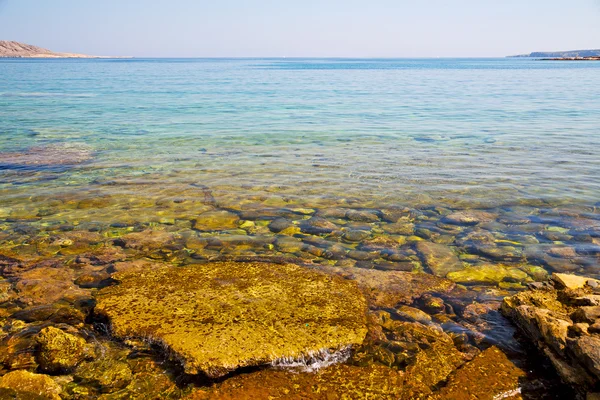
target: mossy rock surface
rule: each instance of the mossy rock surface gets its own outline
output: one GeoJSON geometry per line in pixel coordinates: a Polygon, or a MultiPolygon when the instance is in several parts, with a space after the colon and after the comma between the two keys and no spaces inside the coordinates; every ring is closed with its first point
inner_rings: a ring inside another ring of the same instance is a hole
{"type": "Polygon", "coordinates": [[[244,374],[236,376],[210,388],[197,390],[184,399],[189,400],[238,400],[271,399],[301,400],[312,399],[397,399],[410,398],[404,395],[404,374],[394,369],[378,365],[373,365],[366,367],[359,367],[347,365],[336,365],[313,373],[298,373],[286,371],[268,369],[251,374],[244,374]]]}
{"type": "Polygon", "coordinates": [[[324,349],[334,349],[361,344],[366,334],[366,300],[354,283],[295,265],[285,264],[219,262],[183,267],[162,266],[156,269],[127,271],[113,275],[120,284],[100,290],[97,296],[96,312],[109,317],[114,335],[122,338],[141,337],[164,344],[181,360],[187,373],[194,374],[202,372],[212,377],[218,377],[241,367],[265,364],[284,357],[292,358],[309,356],[314,352],[324,349]]]}

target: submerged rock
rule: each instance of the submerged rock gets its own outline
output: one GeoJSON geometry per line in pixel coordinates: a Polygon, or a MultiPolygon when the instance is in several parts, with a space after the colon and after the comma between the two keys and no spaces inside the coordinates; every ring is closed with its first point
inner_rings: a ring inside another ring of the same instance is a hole
{"type": "Polygon", "coordinates": [[[464,267],[462,263],[452,249],[446,245],[434,243],[426,241],[419,241],[415,243],[415,248],[424,264],[431,270],[434,275],[441,277],[445,277],[448,273],[462,270],[464,267]]]}
{"type": "Polygon", "coordinates": [[[0,153],[0,167],[10,167],[15,168],[43,166],[65,166],[81,164],[92,159],[93,155],[92,149],[87,145],[79,143],[62,143],[60,144],[54,144],[43,146],[32,147],[23,152],[0,153]]]}
{"type": "Polygon", "coordinates": [[[496,216],[494,214],[483,211],[477,210],[468,210],[464,211],[458,211],[445,216],[442,221],[446,223],[458,225],[476,225],[480,223],[489,222],[494,220],[496,216]]]}
{"type": "Polygon", "coordinates": [[[239,215],[223,210],[217,210],[215,211],[210,211],[200,214],[193,222],[193,229],[201,231],[220,231],[238,228],[239,215]]]}
{"type": "Polygon", "coordinates": [[[194,392],[185,399],[190,400],[243,400],[266,399],[288,399],[292,400],[309,399],[321,399],[325,400],[334,399],[398,399],[405,398],[403,384],[404,374],[396,370],[379,365],[373,365],[366,367],[361,367],[346,365],[337,365],[312,373],[297,373],[289,371],[273,370],[263,370],[255,373],[238,375],[208,389],[201,389],[194,392]]]}
{"type": "Polygon", "coordinates": [[[468,267],[460,271],[451,272],[447,276],[447,278],[455,282],[467,285],[476,285],[497,284],[501,282],[505,282],[516,283],[525,281],[528,277],[527,273],[517,268],[511,268],[503,265],[485,264],[476,266],[468,267]]]}
{"type": "Polygon", "coordinates": [[[46,375],[37,374],[22,370],[18,370],[9,373],[0,378],[0,388],[11,389],[8,393],[0,391],[0,395],[7,395],[2,398],[28,399],[42,399],[61,400],[60,396],[62,389],[52,378],[46,375]]]}
{"type": "Polygon", "coordinates": [[[160,343],[169,348],[183,364],[186,372],[191,374],[204,373],[212,377],[222,376],[238,368],[269,363],[281,358],[302,357],[324,349],[336,349],[360,344],[366,335],[366,302],[355,284],[295,265],[287,264],[245,263],[223,262],[202,264],[191,267],[161,267],[151,270],[118,273],[113,276],[121,284],[100,290],[97,296],[96,312],[109,318],[114,335],[122,338],[137,337],[160,343]]]}
{"type": "Polygon", "coordinates": [[[464,366],[451,375],[446,385],[432,398],[437,399],[521,399],[520,380],[526,376],[526,372],[513,364],[502,351],[495,347],[490,347],[464,366]]]}
{"type": "Polygon", "coordinates": [[[427,293],[444,293],[453,289],[456,285],[451,281],[428,274],[397,271],[384,271],[372,269],[321,266],[320,269],[330,273],[335,274],[356,282],[366,297],[371,307],[380,307],[389,308],[394,307],[399,303],[412,303],[414,299],[418,298],[427,293]]]}
{"type": "Polygon", "coordinates": [[[54,373],[71,370],[87,357],[91,356],[91,351],[84,339],[65,332],[59,329],[52,327],[46,327],[40,331],[36,339],[39,345],[38,362],[41,368],[45,371],[54,373]]]}

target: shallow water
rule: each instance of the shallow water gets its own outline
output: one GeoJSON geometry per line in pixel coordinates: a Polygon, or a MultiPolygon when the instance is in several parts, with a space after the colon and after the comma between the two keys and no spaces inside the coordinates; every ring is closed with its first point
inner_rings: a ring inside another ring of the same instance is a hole
{"type": "MultiPolygon", "coordinates": [[[[468,326],[508,352],[522,352],[505,320],[493,313],[471,322],[461,311],[469,301],[497,304],[503,297],[556,271],[600,276],[600,108],[598,104],[600,63],[566,62],[557,63],[523,59],[350,60],[264,59],[200,60],[0,60],[0,259],[27,263],[56,259],[68,266],[78,264],[77,256],[108,245],[126,249],[128,259],[149,258],[183,265],[222,259],[283,260],[327,267],[433,272],[416,242],[432,242],[446,246],[459,257],[465,271],[485,271],[476,276],[452,276],[467,292],[448,299],[465,324],[445,323],[443,329],[460,333],[468,326]],[[119,238],[142,230],[162,233],[141,244],[119,238]],[[461,210],[487,212],[476,221],[459,221],[447,216],[461,210]]],[[[4,309],[3,317],[30,304],[22,298],[4,309]]],[[[19,280],[21,272],[5,267],[3,277],[19,280]]]]}

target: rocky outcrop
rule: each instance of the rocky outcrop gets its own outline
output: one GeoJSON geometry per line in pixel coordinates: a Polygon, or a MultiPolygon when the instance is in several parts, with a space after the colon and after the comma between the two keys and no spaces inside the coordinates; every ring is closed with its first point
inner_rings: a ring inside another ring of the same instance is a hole
{"type": "Polygon", "coordinates": [[[366,334],[366,301],[354,283],[294,265],[224,262],[203,264],[191,267],[160,267],[149,270],[130,270],[112,275],[120,284],[100,290],[97,296],[96,312],[108,318],[115,336],[122,338],[140,338],[159,343],[171,350],[182,363],[186,372],[191,374],[204,373],[211,377],[220,377],[240,367],[268,364],[283,359],[309,358],[324,351],[334,351],[361,344],[366,334]]]}
{"type": "Polygon", "coordinates": [[[7,58],[98,58],[98,57],[72,53],[57,53],[47,49],[14,41],[0,41],[0,58],[4,57],[7,58]]]}
{"type": "Polygon", "coordinates": [[[554,274],[551,281],[546,284],[538,283],[531,285],[533,289],[505,299],[502,305],[502,312],[514,322],[521,330],[548,358],[564,381],[574,386],[582,395],[600,392],[600,282],[594,279],[564,274],[554,274]]]}

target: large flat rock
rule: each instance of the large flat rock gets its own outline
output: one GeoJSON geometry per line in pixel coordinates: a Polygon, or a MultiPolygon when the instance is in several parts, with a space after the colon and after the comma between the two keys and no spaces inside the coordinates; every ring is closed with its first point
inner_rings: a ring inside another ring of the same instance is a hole
{"type": "Polygon", "coordinates": [[[204,373],[211,377],[220,377],[240,367],[266,364],[284,358],[309,357],[324,349],[334,350],[361,344],[366,334],[366,301],[355,283],[291,264],[241,263],[223,262],[184,267],[163,266],[146,270],[133,269],[112,275],[120,284],[100,290],[97,296],[96,312],[109,318],[114,335],[121,338],[143,338],[163,344],[181,360],[186,372],[191,374],[204,373]]]}

